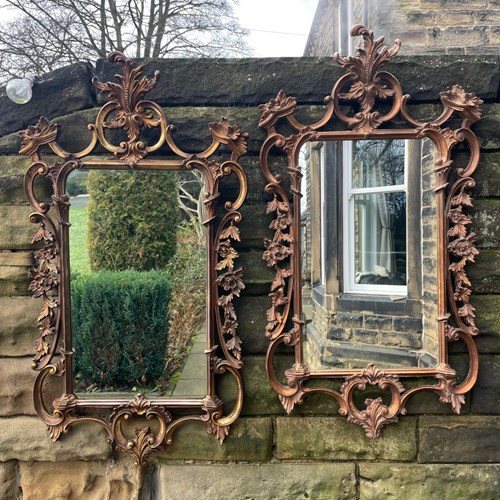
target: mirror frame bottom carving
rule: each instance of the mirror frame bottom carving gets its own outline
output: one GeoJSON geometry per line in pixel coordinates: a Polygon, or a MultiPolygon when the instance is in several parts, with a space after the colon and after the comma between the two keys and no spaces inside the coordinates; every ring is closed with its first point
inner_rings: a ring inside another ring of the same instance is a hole
{"type": "Polygon", "coordinates": [[[459,413],[465,395],[476,383],[478,368],[478,354],[474,339],[478,334],[471,298],[472,288],[465,269],[478,253],[474,245],[475,235],[470,229],[471,219],[463,212],[473,205],[469,192],[476,184],[472,177],[479,160],[479,141],[469,127],[480,118],[482,101],[472,93],[467,93],[458,85],[440,94],[443,111],[439,117],[425,122],[412,118],[406,106],[410,96],[403,95],[401,84],[392,74],[379,69],[396,55],[401,44],[398,39],[390,49],[383,45],[384,38],[374,39],[373,33],[360,24],[351,28],[351,36],[362,36],[363,46],[355,57],[345,57],[335,54],[334,59],[348,71],[335,84],[331,94],[325,97],[326,112],[320,120],[310,125],[301,124],[294,115],[298,101],[281,90],[269,103],[260,105],[261,118],[259,124],[267,133],[260,155],[260,164],[266,180],[266,191],[272,198],[267,205],[267,213],[274,217],[270,225],[274,235],[265,241],[264,261],[276,271],[270,292],[271,306],[268,310],[265,334],[269,341],[266,359],[267,378],[288,414],[309,394],[322,394],[332,398],[339,404],[339,413],[347,417],[348,421],[362,426],[369,438],[378,438],[383,427],[398,420],[398,416],[406,414],[406,403],[410,397],[420,391],[429,390],[437,393],[441,402],[450,403],[454,412],[459,413]],[[299,153],[302,146],[309,141],[372,139],[432,139],[439,151],[434,171],[436,176],[437,256],[439,361],[435,368],[383,369],[371,364],[364,369],[312,370],[304,363],[300,235],[300,182],[299,153]],[[469,369],[465,378],[458,382],[456,371],[448,364],[447,343],[461,340],[465,343],[469,357],[469,369]],[[275,370],[274,361],[276,349],[283,344],[294,348],[295,360],[293,366],[285,371],[286,383],[282,383],[275,370]],[[269,155],[273,148],[287,155],[290,189],[283,188],[281,176],[270,172],[269,155]],[[390,403],[386,405],[381,397],[365,400],[365,408],[359,409],[354,400],[356,392],[365,390],[369,385],[389,393],[390,403]],[[468,166],[454,169],[455,180],[449,180],[454,166],[451,159],[452,149],[459,144],[466,144],[470,152],[468,166]],[[309,384],[310,381],[325,379],[344,379],[339,390],[309,384]],[[405,389],[401,379],[408,377],[425,377],[436,381],[405,389]],[[322,130],[335,117],[351,130],[334,131],[322,130]],[[399,116],[410,128],[378,128],[399,116]],[[452,129],[445,125],[455,113],[461,120],[460,128],[452,129]],[[389,102],[385,114],[374,109],[377,100],[389,102]],[[276,129],[284,123],[295,132],[286,137],[276,129]],[[349,116],[344,106],[354,105],[359,109],[349,116]]]}
{"type": "Polygon", "coordinates": [[[109,95],[109,100],[98,112],[95,123],[87,126],[92,136],[89,145],[77,153],[66,152],[58,143],[59,127],[41,116],[37,124],[20,133],[23,141],[19,152],[32,160],[25,177],[25,193],[34,212],[30,216],[30,221],[39,225],[32,242],[43,246],[34,253],[36,265],[32,270],[31,292],[43,300],[43,309],[37,320],[40,335],[35,345],[36,351],[32,367],[38,372],[34,386],[34,403],[37,413],[48,426],[50,437],[55,441],[77,423],[96,422],[104,428],[117,448],[132,455],[139,466],[148,456],[172,443],[174,430],[187,421],[199,421],[222,443],[228,434],[230,426],[238,417],[243,403],[241,341],[237,333],[238,324],[233,302],[244,287],[242,279],[243,268],[237,266],[238,254],[233,244],[240,240],[238,225],[241,219],[239,210],[246,196],[247,180],[237,159],[246,152],[248,134],[229,124],[226,118],[209,126],[213,143],[204,151],[195,155],[185,152],[177,146],[172,136],[173,128],[159,105],[142,97],[155,86],[159,74],[157,70],[150,79],[142,74],[142,66],[135,66],[122,54],[116,52],[109,55],[108,60],[124,64],[124,75],[117,75],[118,83],[102,83],[94,77],[93,84],[98,90],[109,95]],[[205,229],[207,245],[207,279],[206,308],[207,340],[206,354],[207,392],[205,398],[189,398],[147,397],[139,393],[132,398],[102,397],[80,397],[74,393],[71,320],[69,242],[69,198],[65,190],[67,176],[76,169],[143,170],[147,171],[199,169],[205,181],[205,229]],[[224,414],[223,402],[216,393],[216,378],[228,372],[236,382],[235,404],[228,414],[224,414]],[[234,174],[238,182],[236,200],[223,203],[221,219],[216,218],[220,197],[219,184],[221,179],[234,174]],[[34,190],[37,177],[45,177],[51,185],[53,193],[51,203],[39,201],[34,190]],[[52,376],[62,379],[63,393],[48,403],[45,385],[52,376]],[[128,139],[115,146],[105,135],[112,129],[121,129],[128,139]],[[231,152],[229,160],[217,162],[210,159],[222,144],[227,145],[231,152]],[[158,151],[165,143],[175,156],[168,159],[146,158],[149,154],[158,151]],[[153,145],[147,145],[140,133],[151,128],[159,130],[159,137],[153,145]],[[113,159],[89,158],[97,146],[114,155],[113,159]],[[125,425],[135,417],[143,417],[145,424],[136,428],[125,425]],[[41,151],[44,146],[57,157],[56,161],[42,158],[41,151]],[[173,416],[175,410],[184,411],[180,417],[173,416]],[[145,425],[152,420],[156,425],[145,425]]]}

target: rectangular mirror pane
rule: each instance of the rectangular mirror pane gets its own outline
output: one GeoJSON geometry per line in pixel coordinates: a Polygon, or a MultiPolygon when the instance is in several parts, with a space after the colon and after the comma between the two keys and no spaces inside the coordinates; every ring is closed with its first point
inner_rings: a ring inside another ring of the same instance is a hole
{"type": "Polygon", "coordinates": [[[70,253],[72,326],[75,391],[82,397],[117,396],[129,397],[138,392],[153,396],[183,398],[204,397],[206,393],[206,249],[206,237],[203,222],[203,178],[199,172],[78,170],[68,176],[67,192],[70,196],[70,253]]]}
{"type": "Polygon", "coordinates": [[[364,368],[371,363],[383,368],[435,367],[439,358],[437,311],[437,227],[434,168],[436,159],[436,147],[430,140],[403,139],[389,140],[376,140],[312,142],[304,145],[299,156],[300,167],[303,173],[301,191],[302,294],[304,317],[304,353],[307,365],[312,369],[345,369],[364,368]]]}

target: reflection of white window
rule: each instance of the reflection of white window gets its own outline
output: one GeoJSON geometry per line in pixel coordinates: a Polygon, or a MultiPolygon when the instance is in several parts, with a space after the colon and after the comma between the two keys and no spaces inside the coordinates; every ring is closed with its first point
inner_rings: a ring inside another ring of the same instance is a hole
{"type": "Polygon", "coordinates": [[[344,180],[343,193],[343,277],[345,293],[385,294],[390,295],[406,295],[407,291],[407,206],[407,140],[363,140],[361,141],[345,141],[343,145],[343,176],[344,180]]]}

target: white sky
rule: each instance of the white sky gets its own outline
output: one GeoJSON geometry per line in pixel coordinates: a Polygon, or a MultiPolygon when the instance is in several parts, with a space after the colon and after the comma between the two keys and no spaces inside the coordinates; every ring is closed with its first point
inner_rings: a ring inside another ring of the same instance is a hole
{"type": "Polygon", "coordinates": [[[240,24],[251,31],[247,41],[253,50],[252,57],[297,56],[302,56],[318,2],[318,0],[241,0],[236,12],[240,19],[240,24]],[[282,32],[280,33],[267,33],[270,32],[282,32]]]}
{"type": "MultiPolygon", "coordinates": [[[[318,0],[239,0],[239,5],[236,9],[236,13],[239,17],[241,25],[250,30],[247,42],[253,50],[252,57],[273,57],[302,56],[318,2],[318,0]]],[[[12,20],[15,16],[15,11],[3,8],[0,11],[0,22],[12,20]]],[[[4,8],[5,2],[0,0],[0,6],[4,8]]]]}

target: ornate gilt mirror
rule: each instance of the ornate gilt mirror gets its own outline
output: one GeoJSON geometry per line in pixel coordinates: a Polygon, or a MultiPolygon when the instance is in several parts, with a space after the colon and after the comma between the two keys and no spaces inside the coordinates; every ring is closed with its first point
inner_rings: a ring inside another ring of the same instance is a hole
{"type": "Polygon", "coordinates": [[[77,423],[96,422],[102,425],[117,448],[133,455],[139,465],[149,455],[171,443],[174,431],[186,421],[199,421],[222,442],[242,408],[241,346],[234,303],[244,286],[238,256],[240,209],[246,195],[247,181],[237,159],[246,152],[248,135],[224,119],[208,126],[207,135],[212,142],[204,151],[195,154],[182,150],[174,140],[174,130],[161,107],[143,96],[155,86],[159,73],[147,76],[120,53],[111,53],[108,61],[123,65],[123,74],[116,76],[117,81],[104,83],[94,77],[93,86],[109,97],[86,132],[91,136],[88,146],[77,153],[69,152],[62,147],[58,126],[43,118],[21,133],[21,152],[32,160],[25,178],[26,195],[33,210],[31,221],[39,225],[32,242],[37,245],[30,289],[42,302],[33,368],[38,372],[34,389],[34,405],[54,441],[77,423]],[[226,404],[217,396],[216,380],[224,374],[234,377],[234,406],[226,404]],[[52,199],[40,199],[39,182],[47,183],[52,199]],[[221,189],[226,177],[235,178],[228,189],[221,189]],[[56,395],[53,382],[62,382],[56,395]]]}
{"type": "Polygon", "coordinates": [[[377,438],[382,428],[406,412],[405,405],[413,394],[430,389],[459,414],[465,395],[477,381],[478,356],[474,338],[478,333],[467,270],[477,254],[468,211],[472,205],[470,190],[475,184],[472,176],[479,161],[479,143],[470,126],[480,118],[480,99],[457,86],[440,94],[443,110],[438,118],[422,121],[411,116],[407,103],[412,97],[403,94],[401,83],[381,67],[398,54],[399,40],[389,49],[364,26],[355,25],[350,34],[361,39],[356,57],[333,56],[346,71],[325,99],[326,111],[321,119],[309,125],[299,122],[296,99],[281,91],[268,103],[260,106],[260,125],[268,133],[259,156],[269,198],[267,205],[270,222],[263,259],[274,271],[265,334],[269,341],[266,362],[267,377],[288,414],[309,394],[322,394],[333,398],[349,421],[363,426],[368,437],[377,438]],[[448,359],[448,342],[464,341],[469,355],[469,373],[460,380],[448,359]],[[295,361],[284,373],[276,368],[278,347],[284,344],[293,348],[295,361]],[[468,165],[458,166],[452,161],[452,151],[458,146],[469,151],[468,165]],[[287,176],[274,173],[272,161],[281,153],[287,155],[287,176]]]}

